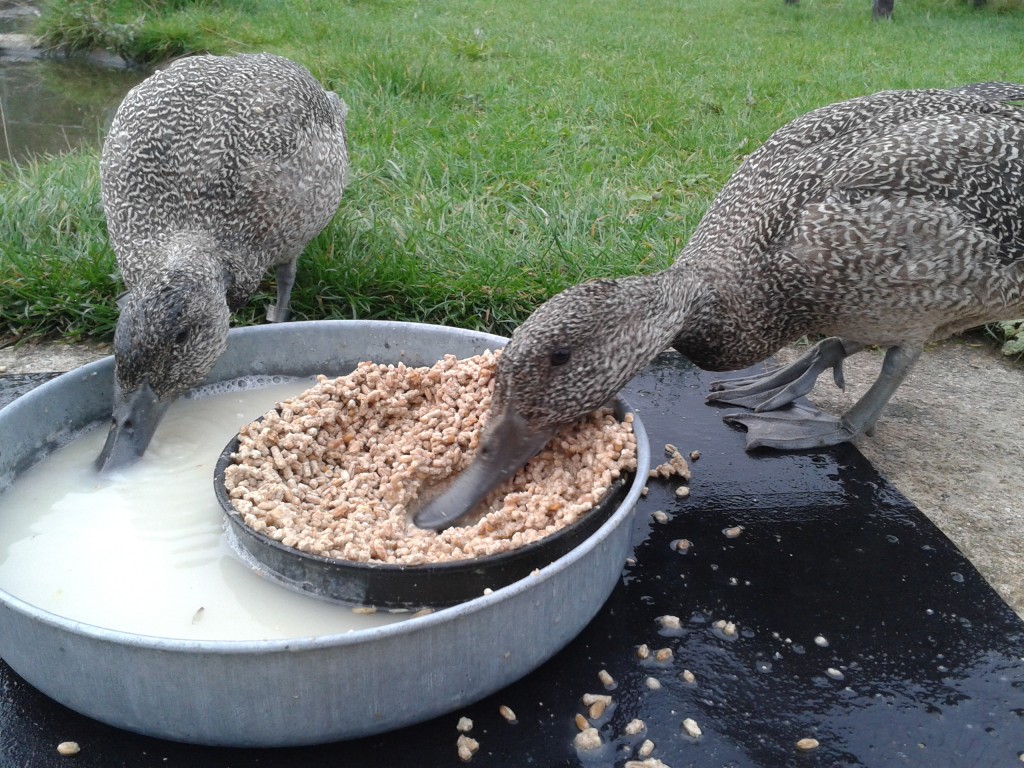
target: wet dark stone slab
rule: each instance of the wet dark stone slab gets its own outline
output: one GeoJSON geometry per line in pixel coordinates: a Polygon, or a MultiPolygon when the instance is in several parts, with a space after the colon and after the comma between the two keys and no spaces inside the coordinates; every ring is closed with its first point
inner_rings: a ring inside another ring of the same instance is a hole
{"type": "Polygon", "coordinates": [[[59,374],[51,373],[32,373],[0,376],[0,408],[8,404],[18,397],[30,391],[41,384],[53,378],[59,374]]]}
{"type": "Polygon", "coordinates": [[[82,768],[177,766],[200,768],[458,765],[455,724],[460,716],[472,717],[480,750],[469,765],[502,767],[623,766],[646,737],[656,744],[653,756],[672,766],[787,768],[791,766],[908,766],[962,768],[1018,765],[1024,744],[1024,624],[944,535],[850,446],[797,454],[745,453],[742,433],[721,423],[722,409],[702,403],[710,377],[667,353],[630,385],[625,395],[641,414],[658,458],[667,442],[702,454],[692,465],[691,496],[678,500],[674,483],[654,481],[638,508],[634,526],[635,558],[600,614],[564,651],[523,680],[473,706],[401,731],[356,741],[301,749],[245,750],[194,747],[134,735],[94,722],[48,700],[0,663],[0,766],[70,766],[55,750],[60,741],[75,740],[83,747],[73,764],[82,768]],[[614,706],[597,722],[605,745],[595,753],[578,753],[572,743],[584,693],[610,693],[614,706]],[[638,660],[640,644],[673,651],[668,661],[638,660]],[[692,740],[680,727],[684,717],[696,720],[703,736],[692,740]],[[646,731],[630,737],[623,730],[634,717],[644,720],[646,731]],[[818,749],[802,753],[794,746],[801,737],[818,739],[818,749]],[[497,712],[502,703],[514,709],[519,721],[510,725],[497,712]],[[605,668],[617,684],[608,692],[597,677],[605,668]],[[679,616],[680,628],[663,628],[658,617],[679,616]],[[681,538],[692,542],[685,555],[671,545],[681,538]],[[724,632],[719,621],[733,622],[736,634],[724,632]],[[659,509],[668,515],[662,524],[651,517],[659,509]],[[743,527],[734,537],[723,531],[743,527]]]}

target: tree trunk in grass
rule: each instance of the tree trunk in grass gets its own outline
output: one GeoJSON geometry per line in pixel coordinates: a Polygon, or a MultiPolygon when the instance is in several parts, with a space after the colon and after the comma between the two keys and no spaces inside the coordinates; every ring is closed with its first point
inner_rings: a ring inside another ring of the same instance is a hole
{"type": "Polygon", "coordinates": [[[873,0],[872,11],[872,18],[874,21],[883,20],[891,20],[893,12],[894,0],[873,0]]]}

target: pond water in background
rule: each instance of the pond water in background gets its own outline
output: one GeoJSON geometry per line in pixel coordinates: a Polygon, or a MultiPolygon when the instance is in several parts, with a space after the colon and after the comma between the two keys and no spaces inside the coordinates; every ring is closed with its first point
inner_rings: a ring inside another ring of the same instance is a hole
{"type": "MultiPolygon", "coordinates": [[[[127,92],[149,73],[141,71],[109,66],[97,62],[63,58],[41,58],[29,51],[5,48],[0,58],[0,162],[20,163],[34,157],[64,153],[72,149],[90,146],[99,147],[115,111],[127,92]]],[[[0,35],[25,33],[35,18],[24,13],[4,14],[6,3],[0,2],[0,35]]]]}

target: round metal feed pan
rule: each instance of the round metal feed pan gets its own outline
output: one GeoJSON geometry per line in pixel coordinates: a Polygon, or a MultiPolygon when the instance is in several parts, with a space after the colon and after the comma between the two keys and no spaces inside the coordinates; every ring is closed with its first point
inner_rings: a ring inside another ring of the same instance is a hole
{"type": "MultiPolygon", "coordinates": [[[[631,476],[614,483],[597,506],[577,521],[535,542],[494,555],[432,564],[411,565],[355,562],[304,552],[285,545],[246,525],[232,504],[225,486],[225,473],[240,442],[236,435],[229,443],[218,459],[214,475],[214,492],[225,514],[233,547],[263,576],[291,589],[319,598],[352,605],[364,605],[387,609],[410,609],[446,607],[458,604],[482,595],[485,589],[498,589],[521,579],[568,553],[596,532],[618,508],[627,494],[631,476]]],[[[633,410],[620,400],[615,403],[618,418],[633,410]]]]}
{"type": "MultiPolygon", "coordinates": [[[[22,678],[58,702],[97,720],[146,735],[199,744],[231,746],[289,746],[322,743],[370,735],[426,720],[487,696],[535,669],[568,643],[599,610],[618,581],[631,545],[631,517],[649,468],[650,454],[644,426],[635,418],[633,427],[638,441],[638,470],[621,504],[590,538],[532,575],[464,603],[400,623],[343,634],[268,641],[188,641],[118,632],[69,620],[0,591],[0,655],[22,678]]],[[[501,337],[435,326],[369,321],[318,321],[259,326],[231,331],[228,349],[209,377],[210,383],[251,375],[341,375],[362,360],[429,365],[447,353],[463,357],[505,344],[501,337]]],[[[47,452],[90,424],[108,422],[114,360],[107,358],[58,377],[0,410],[0,430],[7,438],[0,460],[0,489],[47,452]]]]}

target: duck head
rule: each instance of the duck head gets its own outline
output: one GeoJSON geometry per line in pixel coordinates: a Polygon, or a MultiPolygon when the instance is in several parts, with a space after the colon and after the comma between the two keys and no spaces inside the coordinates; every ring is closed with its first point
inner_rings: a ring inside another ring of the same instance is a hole
{"type": "Polygon", "coordinates": [[[542,304],[514,333],[498,360],[490,414],[471,463],[443,493],[415,512],[412,519],[418,527],[439,530],[454,525],[480,502],[487,494],[524,465],[562,428],[605,404],[668,343],[662,330],[649,322],[657,300],[650,292],[649,278],[628,278],[620,280],[597,280],[572,287],[542,304]]]}
{"type": "Polygon", "coordinates": [[[230,314],[221,283],[212,284],[206,277],[178,269],[130,291],[119,300],[121,308],[114,339],[115,375],[112,421],[105,444],[96,461],[97,470],[107,470],[133,462],[145,452],[160,421],[170,403],[203,381],[226,348],[230,314]]]}

